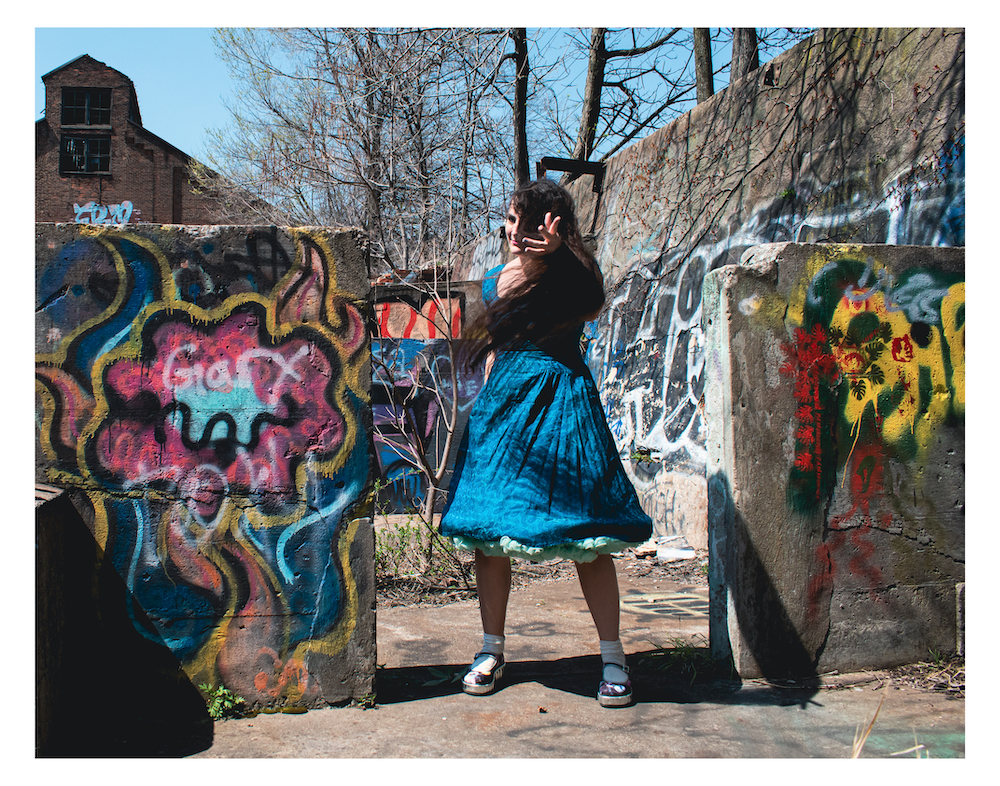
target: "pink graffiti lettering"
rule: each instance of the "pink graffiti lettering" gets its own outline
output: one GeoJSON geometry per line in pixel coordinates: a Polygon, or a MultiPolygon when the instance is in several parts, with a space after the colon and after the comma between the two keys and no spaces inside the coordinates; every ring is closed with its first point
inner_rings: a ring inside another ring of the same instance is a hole
{"type": "Polygon", "coordinates": [[[276,345],[260,336],[262,320],[255,314],[235,313],[222,320],[214,329],[193,324],[186,316],[160,324],[151,335],[156,354],[152,360],[121,359],[110,364],[103,377],[109,395],[122,402],[100,428],[97,441],[100,464],[130,485],[166,480],[186,498],[190,510],[203,522],[214,518],[224,497],[252,493],[273,493],[290,499],[295,494],[295,465],[308,456],[327,457],[344,442],[345,422],[326,393],[334,372],[330,360],[315,343],[300,336],[276,345]]]}

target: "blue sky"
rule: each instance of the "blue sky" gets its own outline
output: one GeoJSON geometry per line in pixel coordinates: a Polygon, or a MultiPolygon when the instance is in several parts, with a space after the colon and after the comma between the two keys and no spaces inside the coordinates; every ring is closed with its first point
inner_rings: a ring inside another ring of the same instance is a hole
{"type": "Polygon", "coordinates": [[[234,85],[212,39],[213,28],[156,28],[51,28],[37,27],[34,31],[35,55],[34,91],[35,121],[43,116],[44,108],[44,86],[40,80],[43,75],[85,54],[123,73],[134,82],[144,127],[186,153],[205,162],[209,145],[207,129],[224,127],[230,119],[224,103],[234,90],[234,85]]]}
{"type": "MultiPolygon", "coordinates": [[[[40,80],[43,75],[85,54],[125,74],[135,85],[144,127],[194,158],[207,162],[209,147],[208,130],[224,128],[230,119],[224,102],[234,94],[234,83],[213,42],[213,27],[97,27],[55,28],[37,27],[33,29],[34,47],[34,120],[41,118],[44,110],[44,86],[40,80]]],[[[555,28],[533,30],[540,45],[564,44],[564,38],[551,36],[555,28]]],[[[586,63],[581,58],[575,67],[576,79],[582,79],[586,63]]],[[[724,86],[717,80],[716,89],[724,86]]]]}
{"type": "Polygon", "coordinates": [[[226,66],[216,54],[211,28],[35,28],[35,120],[42,118],[44,107],[44,89],[41,76],[85,54],[123,73],[133,81],[138,97],[143,126],[194,158],[204,159],[207,148],[206,129],[224,127],[229,117],[222,101],[231,91],[231,82],[226,66]]]}

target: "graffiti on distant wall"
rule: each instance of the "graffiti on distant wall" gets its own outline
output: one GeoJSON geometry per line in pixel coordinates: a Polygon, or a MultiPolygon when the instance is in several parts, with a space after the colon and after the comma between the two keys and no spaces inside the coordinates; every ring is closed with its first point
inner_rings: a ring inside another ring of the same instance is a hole
{"type": "Polygon", "coordinates": [[[809,243],[850,235],[862,242],[947,246],[964,244],[964,141],[948,145],[936,159],[939,167],[926,182],[916,180],[911,172],[903,173],[875,194],[866,178],[859,174],[853,190],[850,183],[828,184],[801,182],[797,193],[822,193],[829,190],[855,194],[853,202],[820,210],[810,207],[794,193],[784,193],[752,210],[748,219],[735,226],[722,221],[697,245],[657,249],[648,230],[634,247],[621,249],[612,255],[629,260],[629,271],[609,300],[588,348],[588,362],[597,379],[610,425],[624,456],[637,449],[648,451],[660,463],[648,465],[644,475],[631,477],[647,509],[657,501],[659,475],[673,471],[694,475],[703,472],[707,456],[699,404],[704,386],[704,338],[701,327],[701,288],[705,273],[724,265],[737,263],[745,250],[763,243],[790,241],[809,243]]]}
{"type": "Polygon", "coordinates": [[[357,615],[357,592],[347,553],[357,528],[345,514],[363,493],[368,473],[368,453],[360,419],[366,393],[362,378],[367,337],[362,305],[337,288],[335,262],[323,235],[298,232],[279,269],[254,274],[253,285],[227,296],[237,277],[207,278],[214,248],[181,247],[167,236],[161,241],[125,231],[95,229],[55,251],[38,280],[50,351],[37,355],[36,386],[40,402],[39,434],[53,483],[85,489],[94,511],[95,535],[145,614],[133,618],[138,631],[171,647],[195,683],[223,684],[251,701],[295,700],[319,695],[309,657],[336,654],[349,638],[357,615]],[[195,257],[204,286],[197,291],[179,284],[195,257]]]}
{"type": "Polygon", "coordinates": [[[418,309],[415,305],[403,300],[387,300],[377,301],[374,307],[379,336],[385,338],[431,340],[450,335],[453,339],[460,336],[462,312],[462,299],[458,297],[448,297],[440,299],[427,297],[418,309]]]}
{"type": "Polygon", "coordinates": [[[813,608],[830,588],[834,571],[842,563],[853,577],[875,587],[881,579],[879,569],[868,560],[876,548],[870,539],[872,527],[891,532],[900,528],[898,507],[905,504],[893,486],[893,467],[903,468],[918,481],[941,426],[965,421],[965,274],[916,268],[895,277],[875,260],[846,256],[832,260],[816,259],[808,282],[789,305],[789,318],[800,325],[785,350],[786,360],[780,371],[793,381],[796,404],[795,457],[789,480],[789,501],[795,509],[806,512],[827,503],[837,482],[850,487],[848,510],[829,516],[827,537],[816,553],[818,567],[809,592],[813,608]]]}
{"type": "Polygon", "coordinates": [[[505,230],[501,228],[492,232],[481,242],[475,246],[471,262],[468,269],[465,273],[465,278],[472,280],[481,280],[488,271],[503,261],[503,253],[506,243],[505,230]]]}
{"type": "Polygon", "coordinates": [[[133,204],[127,200],[119,204],[104,205],[91,201],[82,206],[74,202],[75,223],[98,225],[123,225],[128,223],[133,213],[133,204]]]}
{"type": "Polygon", "coordinates": [[[457,396],[460,413],[467,409],[476,395],[481,381],[473,374],[456,374],[457,389],[453,388],[451,370],[456,339],[461,336],[466,295],[457,291],[437,296],[413,288],[377,294],[374,306],[375,327],[372,342],[373,370],[372,409],[376,454],[383,484],[379,502],[390,512],[404,512],[419,506],[427,492],[426,479],[417,467],[413,451],[421,452],[432,467],[441,463],[446,434],[446,409],[457,396]]]}

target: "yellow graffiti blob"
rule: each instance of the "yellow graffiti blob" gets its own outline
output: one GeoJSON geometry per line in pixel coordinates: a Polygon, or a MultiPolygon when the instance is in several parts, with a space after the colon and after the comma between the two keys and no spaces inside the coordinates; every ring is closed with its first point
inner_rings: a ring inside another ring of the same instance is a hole
{"type": "Polygon", "coordinates": [[[840,244],[827,247],[821,247],[809,257],[805,264],[803,271],[796,281],[787,297],[787,306],[784,317],[786,323],[798,326],[804,325],[806,303],[809,296],[810,283],[820,274],[825,266],[840,259],[850,257],[861,258],[865,251],[864,247],[858,245],[844,244],[840,244]]]}
{"type": "Polygon", "coordinates": [[[830,323],[831,333],[846,335],[853,319],[864,312],[877,316],[880,325],[888,325],[891,332],[885,336],[883,352],[873,361],[863,348],[851,342],[831,342],[831,350],[845,378],[852,387],[843,414],[850,425],[855,445],[860,434],[862,421],[869,409],[886,444],[896,444],[912,435],[917,446],[919,465],[931,445],[936,427],[945,421],[950,409],[964,414],[964,319],[959,325],[958,311],[964,304],[964,284],[955,284],[941,303],[944,331],[933,325],[927,326],[928,334],[920,343],[913,338],[913,328],[903,311],[887,309],[883,292],[878,291],[865,298],[842,297],[830,323]],[[930,373],[931,395],[925,411],[921,414],[920,376],[924,368],[930,373]],[[884,403],[893,394],[900,399],[890,411],[879,412],[880,398],[884,403]],[[950,379],[946,368],[944,347],[949,350],[952,369],[950,379]],[[881,375],[871,373],[876,366],[881,375]]]}
{"type": "Polygon", "coordinates": [[[965,322],[964,317],[965,295],[965,285],[963,281],[950,287],[948,295],[942,299],[941,310],[944,337],[949,349],[952,369],[951,385],[954,409],[957,414],[964,417],[965,411],[965,322]]]}

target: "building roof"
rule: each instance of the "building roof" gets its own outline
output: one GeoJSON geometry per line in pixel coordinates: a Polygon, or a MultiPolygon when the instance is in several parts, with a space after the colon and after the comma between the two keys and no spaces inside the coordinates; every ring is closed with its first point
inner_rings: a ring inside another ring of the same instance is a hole
{"type": "Polygon", "coordinates": [[[127,75],[88,55],[84,54],[52,70],[41,77],[43,84],[59,72],[72,66],[96,66],[119,75],[127,84],[129,88],[130,99],[138,126],[142,126],[141,115],[137,95],[134,84],[127,75]]]}
{"type": "Polygon", "coordinates": [[[75,58],[43,75],[41,78],[43,82],[58,72],[83,61],[89,61],[89,64],[93,64],[118,73],[124,79],[131,83],[131,79],[123,73],[112,68],[106,64],[97,60],[86,54],[75,58]]]}

